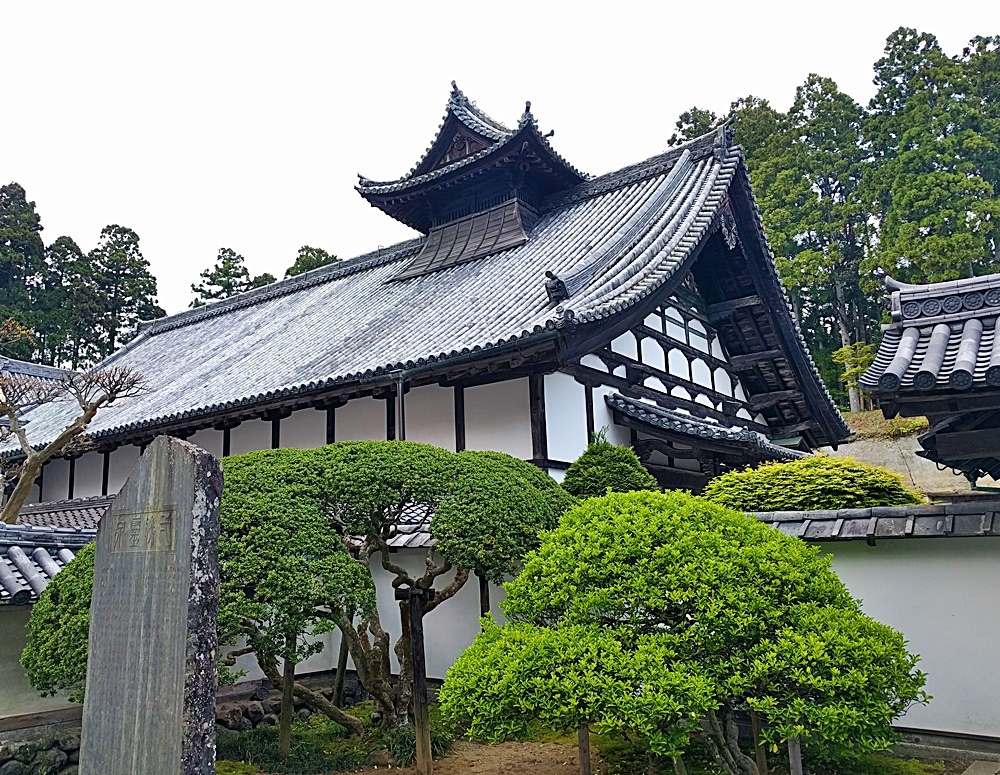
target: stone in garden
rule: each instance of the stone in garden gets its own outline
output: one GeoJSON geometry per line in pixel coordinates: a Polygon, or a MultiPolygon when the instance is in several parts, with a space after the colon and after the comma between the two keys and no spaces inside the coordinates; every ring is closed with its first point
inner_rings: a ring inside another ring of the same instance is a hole
{"type": "Polygon", "coordinates": [[[108,513],[101,520],[97,539],[80,762],[80,775],[210,775],[215,770],[216,627],[219,587],[217,551],[222,474],[218,461],[202,449],[174,438],[160,436],[146,449],[108,513]]]}

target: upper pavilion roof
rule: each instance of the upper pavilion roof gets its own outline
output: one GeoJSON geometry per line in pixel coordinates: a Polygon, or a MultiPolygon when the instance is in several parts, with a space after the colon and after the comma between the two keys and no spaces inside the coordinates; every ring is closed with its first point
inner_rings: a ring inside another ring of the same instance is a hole
{"type": "Polygon", "coordinates": [[[436,226],[494,207],[515,196],[536,208],[541,198],[573,186],[588,178],[558,154],[540,131],[529,101],[515,129],[510,129],[482,112],[453,82],[444,118],[434,139],[423,156],[407,174],[396,180],[379,182],[360,175],[357,190],[368,201],[396,219],[424,233],[436,226]]]}

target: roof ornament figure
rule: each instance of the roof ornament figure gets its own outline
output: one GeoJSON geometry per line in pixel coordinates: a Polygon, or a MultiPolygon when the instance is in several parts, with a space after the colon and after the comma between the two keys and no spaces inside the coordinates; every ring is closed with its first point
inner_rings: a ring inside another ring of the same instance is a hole
{"type": "Polygon", "coordinates": [[[525,101],[525,108],[524,112],[519,120],[519,126],[524,126],[528,124],[537,124],[536,120],[531,111],[531,101],[525,101]]]}
{"type": "Polygon", "coordinates": [[[734,117],[730,116],[727,120],[716,129],[713,150],[714,157],[717,161],[721,161],[730,147],[735,134],[734,125],[734,117]]]}
{"type": "Polygon", "coordinates": [[[549,304],[558,304],[569,299],[569,294],[565,282],[548,269],[545,273],[546,280],[545,283],[545,288],[548,298],[549,304]]]}

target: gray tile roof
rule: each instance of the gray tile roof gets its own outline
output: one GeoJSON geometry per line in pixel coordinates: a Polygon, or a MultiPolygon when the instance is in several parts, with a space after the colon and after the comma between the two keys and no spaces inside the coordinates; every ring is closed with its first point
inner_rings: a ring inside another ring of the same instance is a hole
{"type": "Polygon", "coordinates": [[[18,377],[27,378],[49,382],[53,382],[71,376],[74,372],[68,369],[50,366],[4,357],[0,357],[0,376],[7,377],[18,377]]]}
{"type": "MultiPolygon", "coordinates": [[[[443,363],[475,358],[559,338],[578,326],[611,318],[628,310],[662,288],[709,231],[728,194],[730,183],[743,165],[740,150],[711,134],[644,162],[586,182],[546,203],[526,245],[415,278],[392,281],[423,246],[423,237],[280,281],[232,298],[145,324],[136,338],[99,366],[128,366],[142,373],[153,391],[103,409],[89,428],[89,438],[136,436],[167,425],[195,425],[267,405],[387,380],[391,371],[439,369],[443,363]],[[545,270],[585,278],[570,299],[555,308],[547,301],[545,270]]],[[[27,417],[33,443],[45,443],[61,430],[72,415],[72,406],[52,404],[33,410],[27,417]]],[[[827,403],[813,408],[844,423],[820,381],[800,337],[802,356],[827,403]]],[[[10,444],[0,454],[18,454],[10,444]]],[[[776,274],[764,281],[778,283],[776,274]]]]}
{"type": "Polygon", "coordinates": [[[96,530],[88,529],[35,527],[28,525],[0,525],[0,606],[33,604],[52,578],[67,564],[73,560],[77,551],[96,539],[96,530]]]}
{"type": "Polygon", "coordinates": [[[759,433],[740,426],[725,426],[711,419],[704,419],[613,393],[605,396],[605,401],[613,411],[618,411],[647,426],[653,434],[660,429],[691,438],[693,443],[700,439],[739,443],[755,451],[754,457],[759,460],[788,460],[806,457],[801,452],[774,444],[759,433]]]}
{"type": "Polygon", "coordinates": [[[884,395],[913,392],[952,391],[1000,387],[1000,334],[996,325],[1000,312],[1000,273],[987,276],[925,285],[908,285],[892,281],[887,282],[892,290],[892,323],[883,327],[883,337],[876,360],[859,381],[861,386],[884,395]]]}
{"type": "Polygon", "coordinates": [[[101,518],[113,501],[113,496],[109,495],[32,504],[22,507],[18,517],[18,524],[40,527],[87,529],[96,529],[101,518]]]}
{"type": "Polygon", "coordinates": [[[786,534],[796,536],[808,541],[865,540],[872,545],[879,539],[1000,536],[1000,501],[975,501],[940,505],[881,507],[827,511],[785,512],[758,512],[750,515],[786,534]]]}

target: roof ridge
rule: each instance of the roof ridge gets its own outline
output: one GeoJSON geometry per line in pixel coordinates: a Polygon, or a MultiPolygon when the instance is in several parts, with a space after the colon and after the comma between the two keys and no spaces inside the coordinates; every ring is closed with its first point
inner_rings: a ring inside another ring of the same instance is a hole
{"type": "Polygon", "coordinates": [[[172,315],[150,321],[143,321],[140,325],[139,332],[150,336],[232,311],[242,309],[344,277],[387,263],[405,258],[424,243],[425,237],[421,236],[345,260],[335,262],[291,277],[287,277],[270,284],[200,307],[181,311],[172,315]]]}
{"type": "MultiPolygon", "coordinates": [[[[559,194],[545,202],[542,211],[547,212],[597,196],[608,192],[670,171],[678,159],[682,157],[685,151],[691,151],[693,161],[697,161],[711,154],[715,146],[716,129],[690,141],[673,147],[666,151],[643,160],[589,179],[569,190],[559,194]]],[[[731,146],[728,150],[739,149],[739,146],[731,146]]]]}

